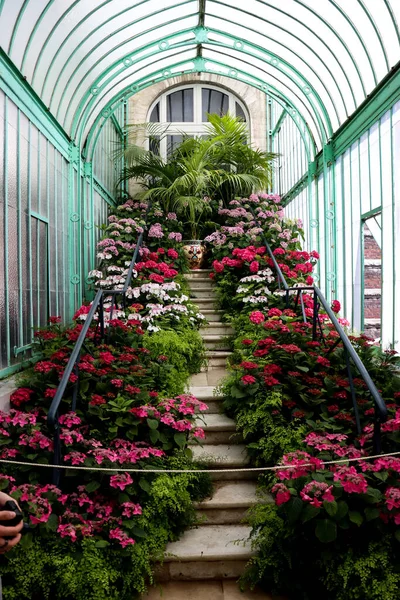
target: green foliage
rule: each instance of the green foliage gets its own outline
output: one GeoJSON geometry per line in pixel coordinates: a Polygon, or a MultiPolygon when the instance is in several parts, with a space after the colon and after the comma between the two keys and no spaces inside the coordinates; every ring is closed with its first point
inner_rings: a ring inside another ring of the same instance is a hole
{"type": "MultiPolygon", "coordinates": [[[[5,600],[105,600],[131,600],[144,592],[152,577],[154,561],[162,561],[165,543],[176,539],[186,527],[193,525],[196,517],[193,502],[209,495],[211,483],[208,475],[188,473],[172,475],[162,474],[154,478],[148,487],[143,512],[135,521],[133,532],[137,543],[124,549],[105,543],[99,543],[93,538],[84,538],[73,543],[52,535],[39,535],[34,537],[30,544],[17,546],[15,550],[5,556],[6,560],[1,567],[5,600]]],[[[166,464],[166,468],[189,469],[195,468],[189,456],[184,451],[175,453],[166,464]]],[[[128,528],[130,522],[124,522],[128,528]]]]}
{"type": "Polygon", "coordinates": [[[161,330],[157,332],[149,333],[145,333],[143,342],[145,347],[151,352],[151,356],[155,359],[160,356],[164,355],[168,356],[169,363],[172,367],[166,375],[164,386],[164,390],[167,395],[175,395],[183,393],[188,377],[192,374],[199,372],[204,361],[204,348],[202,338],[197,330],[189,329],[185,329],[182,331],[177,332],[170,330],[161,330]]]}

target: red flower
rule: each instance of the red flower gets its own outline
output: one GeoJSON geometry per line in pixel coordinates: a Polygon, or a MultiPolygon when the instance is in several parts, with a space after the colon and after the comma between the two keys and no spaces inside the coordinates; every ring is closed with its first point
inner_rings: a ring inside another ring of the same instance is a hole
{"type": "Polygon", "coordinates": [[[11,394],[10,399],[11,404],[12,404],[18,407],[22,404],[29,401],[31,396],[34,392],[34,391],[28,388],[18,388],[16,391],[11,394]]]}
{"type": "Polygon", "coordinates": [[[151,273],[149,277],[149,280],[157,283],[164,283],[164,277],[161,275],[155,273],[151,273]]]}
{"type": "Polygon", "coordinates": [[[318,356],[316,362],[321,365],[327,367],[331,366],[330,365],[330,361],[327,359],[321,356],[318,356]]]}
{"type": "Polygon", "coordinates": [[[89,403],[89,405],[94,406],[101,405],[106,403],[106,400],[101,396],[96,394],[92,394],[91,399],[91,400],[89,403]]]}
{"type": "Polygon", "coordinates": [[[266,376],[264,379],[264,381],[265,385],[270,386],[278,385],[281,383],[277,379],[271,376],[266,376]]]}
{"type": "Polygon", "coordinates": [[[60,323],[62,319],[61,320],[61,316],[53,316],[49,317],[49,323],[54,324],[60,323]]]}
{"type": "Polygon", "coordinates": [[[340,311],[341,307],[340,302],[337,300],[333,300],[331,306],[332,311],[336,313],[338,313],[340,311]]]}
{"type": "Polygon", "coordinates": [[[122,388],[124,383],[122,379],[112,379],[111,382],[111,384],[118,388],[122,388]]]}
{"type": "Polygon", "coordinates": [[[249,318],[251,322],[255,324],[259,324],[265,320],[265,318],[262,312],[258,311],[254,311],[250,314],[249,318]]]}
{"type": "Polygon", "coordinates": [[[127,385],[125,388],[125,391],[130,394],[138,394],[141,392],[140,388],[131,385],[127,385]]]}
{"type": "Polygon", "coordinates": [[[216,260],[214,260],[213,265],[212,265],[214,270],[218,273],[222,273],[224,269],[224,265],[218,261],[216,260]]]}
{"type": "Polygon", "coordinates": [[[290,354],[295,354],[303,351],[295,344],[283,344],[278,346],[278,347],[282,349],[286,352],[290,354]]]}
{"type": "Polygon", "coordinates": [[[273,363],[272,363],[264,366],[264,374],[275,374],[280,373],[282,372],[282,368],[280,366],[273,363]]]}
{"type": "Polygon", "coordinates": [[[46,374],[50,372],[53,369],[57,367],[57,365],[49,361],[41,361],[35,364],[34,370],[37,372],[46,374]]]}
{"type": "Polygon", "coordinates": [[[277,506],[279,506],[289,501],[291,497],[290,491],[288,489],[285,485],[281,483],[278,483],[274,485],[272,489],[272,493],[276,494],[275,501],[277,506]]]}
{"type": "Polygon", "coordinates": [[[253,340],[249,339],[244,339],[243,341],[242,339],[242,344],[247,345],[251,345],[253,342],[253,340]]]}
{"type": "Polygon", "coordinates": [[[171,248],[167,250],[167,253],[168,257],[172,259],[177,259],[179,255],[177,251],[171,248]]]}
{"type": "Polygon", "coordinates": [[[268,317],[271,317],[278,316],[278,317],[282,315],[282,311],[280,309],[276,308],[273,308],[268,311],[268,317]]]}
{"type": "Polygon", "coordinates": [[[246,375],[242,377],[241,380],[244,383],[242,384],[249,385],[253,384],[256,382],[256,378],[250,375],[246,375]]]}
{"type": "Polygon", "coordinates": [[[257,273],[259,269],[259,265],[258,261],[255,261],[255,260],[251,262],[249,268],[251,273],[257,273]]]}
{"type": "Polygon", "coordinates": [[[250,370],[253,369],[257,369],[259,365],[255,363],[247,361],[243,361],[239,366],[244,369],[250,370]]]}

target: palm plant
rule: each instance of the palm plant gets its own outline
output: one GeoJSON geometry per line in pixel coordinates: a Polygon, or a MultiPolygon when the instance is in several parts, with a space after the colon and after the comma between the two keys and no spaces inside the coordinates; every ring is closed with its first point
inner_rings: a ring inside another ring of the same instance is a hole
{"type": "Polygon", "coordinates": [[[201,221],[211,209],[205,199],[222,200],[225,204],[235,196],[246,196],[257,190],[267,189],[271,186],[272,176],[272,162],[276,155],[251,148],[247,143],[247,128],[245,123],[229,115],[222,116],[208,115],[209,123],[205,138],[186,138],[166,161],[151,151],[139,150],[136,144],[128,146],[125,152],[126,167],[119,181],[134,179],[142,185],[143,191],[139,194],[142,199],[158,200],[165,211],[175,211],[196,229],[201,221]]]}

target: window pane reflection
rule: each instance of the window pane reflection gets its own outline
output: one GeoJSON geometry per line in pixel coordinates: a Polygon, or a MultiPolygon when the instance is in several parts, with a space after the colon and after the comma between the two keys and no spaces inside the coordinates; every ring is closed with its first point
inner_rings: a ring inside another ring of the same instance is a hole
{"type": "Polygon", "coordinates": [[[212,89],[206,88],[202,88],[202,121],[205,122],[207,121],[207,114],[216,114],[220,116],[227,114],[229,107],[229,100],[228,95],[218,91],[212,89]]]}
{"type": "Polygon", "coordinates": [[[150,122],[160,122],[160,103],[158,102],[154,107],[151,113],[150,118],[150,122]]]}
{"type": "Polygon", "coordinates": [[[244,112],[242,108],[238,102],[235,103],[236,116],[237,118],[241,118],[245,123],[246,121],[246,117],[244,112]]]}
{"type": "Polygon", "coordinates": [[[174,122],[193,122],[193,88],[176,91],[167,96],[167,121],[174,122]]]}

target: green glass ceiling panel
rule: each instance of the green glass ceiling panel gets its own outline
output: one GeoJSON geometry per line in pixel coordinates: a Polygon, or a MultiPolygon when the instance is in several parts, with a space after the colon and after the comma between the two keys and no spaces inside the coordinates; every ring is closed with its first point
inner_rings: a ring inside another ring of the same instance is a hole
{"type": "Polygon", "coordinates": [[[208,66],[199,59],[207,57],[229,70],[238,70],[274,89],[276,93],[302,113],[319,149],[400,59],[400,0],[248,0],[61,0],[3,0],[1,4],[0,25],[2,47],[61,125],[81,146],[98,116],[121,91],[152,72],[163,73],[179,62],[188,72],[195,66],[184,61],[198,57],[195,70],[208,66]]]}

